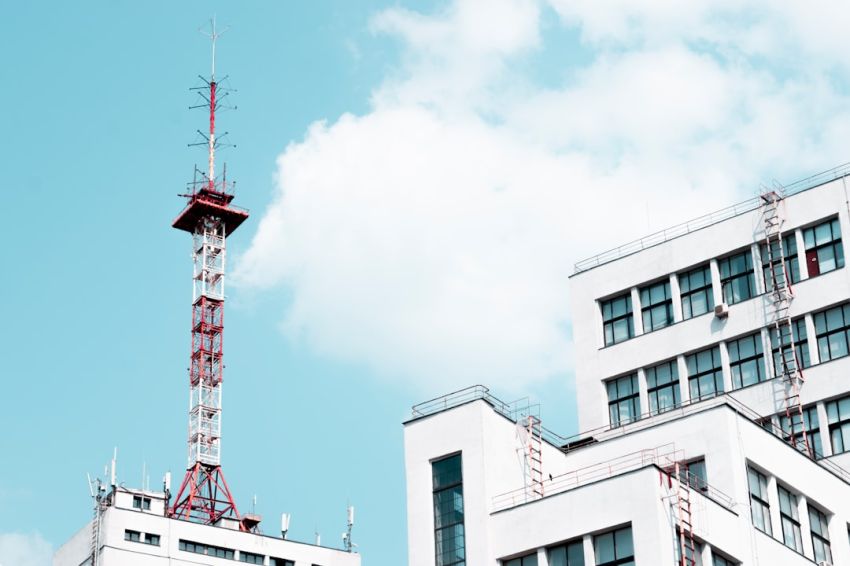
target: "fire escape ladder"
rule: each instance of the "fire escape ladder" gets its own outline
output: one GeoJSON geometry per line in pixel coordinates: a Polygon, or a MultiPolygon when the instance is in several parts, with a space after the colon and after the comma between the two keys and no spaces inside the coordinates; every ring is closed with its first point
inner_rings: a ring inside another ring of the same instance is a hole
{"type": "Polygon", "coordinates": [[[790,312],[790,307],[794,297],[790,282],[788,269],[786,263],[782,235],[782,228],[784,221],[780,204],[783,198],[780,190],[767,190],[761,195],[762,201],[765,236],[763,248],[766,255],[761,261],[766,264],[765,277],[765,284],[770,300],[770,315],[771,327],[779,355],[774,358],[776,366],[775,371],[783,379],[785,417],[788,424],[788,441],[794,446],[811,454],[805,425],[800,393],[804,380],[796,355],[796,349],[790,312]]]}
{"type": "Polygon", "coordinates": [[[679,462],[675,462],[674,469],[676,488],[677,521],[679,544],[679,555],[678,566],[695,566],[696,548],[693,533],[693,510],[692,505],[689,473],[686,466],[679,462]]]}
{"type": "Polygon", "coordinates": [[[532,496],[536,498],[542,498],[544,494],[543,481],[542,458],[542,430],[540,418],[532,415],[528,415],[526,424],[527,438],[527,456],[532,496]]]}

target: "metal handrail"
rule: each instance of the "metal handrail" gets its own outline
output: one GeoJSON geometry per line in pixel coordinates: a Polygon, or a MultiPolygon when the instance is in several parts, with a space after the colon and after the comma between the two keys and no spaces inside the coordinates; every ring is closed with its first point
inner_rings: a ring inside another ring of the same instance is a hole
{"type": "MultiPolygon", "coordinates": [[[[753,197],[747,200],[699,217],[611,249],[586,259],[577,262],[574,266],[574,273],[579,273],[671,240],[744,213],[756,210],[760,204],[760,197],[753,197]]],[[[850,163],[845,163],[834,168],[794,182],[781,188],[784,194],[788,196],[802,192],[842,177],[850,175],[850,163]]]]}

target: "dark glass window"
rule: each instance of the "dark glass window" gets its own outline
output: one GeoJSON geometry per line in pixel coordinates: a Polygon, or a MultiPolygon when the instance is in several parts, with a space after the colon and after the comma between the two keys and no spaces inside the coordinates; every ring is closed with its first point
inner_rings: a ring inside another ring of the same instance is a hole
{"type": "Polygon", "coordinates": [[[669,279],[640,289],[641,315],[642,313],[643,329],[644,333],[650,332],[672,324],[674,321],[672,305],[672,297],[669,279]]]}
{"type": "Polygon", "coordinates": [[[778,240],[771,242],[771,254],[775,262],[772,271],[770,267],[770,257],[766,243],[760,245],[760,251],[766,291],[771,291],[774,287],[774,276],[778,283],[782,284],[785,280],[785,274],[786,272],[790,278],[790,283],[796,283],[800,281],[799,259],[797,253],[796,236],[792,233],[783,237],[782,242],[782,249],[780,252],[778,240]],[[784,255],[785,264],[785,273],[783,273],[782,268],[782,264],[778,259],[784,255]]]}
{"type": "Polygon", "coordinates": [[[465,566],[464,502],[463,495],[462,464],[461,453],[432,462],[433,499],[434,505],[436,566],[465,566]]]}
{"type": "Polygon", "coordinates": [[[764,381],[766,377],[761,335],[759,333],[727,342],[733,388],[736,389],[764,381]]]}
{"type": "Polygon", "coordinates": [[[160,536],[155,534],[146,533],[144,537],[144,543],[149,544],[155,546],[160,546],[160,536]]]}
{"type": "Polygon", "coordinates": [[[780,512],[783,540],[785,545],[799,553],[802,553],[802,538],[798,510],[798,503],[797,496],[781,486],[778,486],[780,512]]]}
{"type": "Polygon", "coordinates": [[[688,319],[711,311],[714,306],[710,265],[705,265],[678,275],[682,307],[682,313],[683,319],[688,319]]]}
{"type": "Polygon", "coordinates": [[[626,340],[634,336],[633,315],[631,295],[629,293],[601,302],[601,307],[603,319],[604,341],[606,346],[626,340]]]}
{"type": "Polygon", "coordinates": [[[141,533],[137,531],[131,530],[125,530],[124,536],[124,540],[129,541],[140,542],[141,538],[141,533]]]}
{"type": "Polygon", "coordinates": [[[639,392],[637,374],[631,374],[626,376],[608,381],[606,384],[609,402],[609,413],[611,425],[616,427],[640,419],[639,400],[639,392]]]}
{"type": "Polygon", "coordinates": [[[767,478],[759,472],[751,468],[748,468],[748,482],[750,498],[752,520],[755,527],[765,533],[772,536],[772,530],[768,499],[768,485],[767,478]]]}
{"type": "Polygon", "coordinates": [[[810,277],[844,267],[844,257],[838,218],[810,228],[804,229],[803,234],[807,271],[810,277]]]}
{"type": "Polygon", "coordinates": [[[571,542],[555,547],[549,549],[548,554],[548,558],[549,566],[585,566],[583,543],[581,540],[571,542]]]}
{"type": "Polygon", "coordinates": [[[680,403],[680,394],[678,368],[676,360],[673,360],[645,369],[650,409],[652,414],[657,414],[677,407],[680,403]]]}
{"type": "Polygon", "coordinates": [[[294,561],[286,559],[270,557],[270,566],[295,566],[294,561]]]}
{"type": "Polygon", "coordinates": [[[815,562],[819,564],[822,562],[833,563],[828,528],[828,520],[825,514],[809,503],[808,508],[809,519],[814,553],[815,562]]]}
{"type": "Polygon", "coordinates": [[[505,561],[502,562],[503,566],[538,566],[537,553],[535,552],[525,556],[505,561]]]}
{"type": "Polygon", "coordinates": [[[787,415],[783,414],[779,414],[780,426],[783,434],[783,438],[790,443],[792,430],[791,426],[793,422],[793,431],[797,448],[804,452],[806,446],[802,434],[804,429],[806,432],[806,440],[808,444],[810,457],[821,458],[823,455],[818,415],[816,405],[802,409],[802,422],[799,414],[792,414],[790,421],[787,415]]]}
{"type": "Polygon", "coordinates": [[[828,420],[830,439],[833,454],[838,454],[850,451],[850,397],[845,397],[839,400],[828,402],[826,405],[828,420]]]}
{"type": "Polygon", "coordinates": [[[748,250],[738,254],[718,260],[718,265],[720,272],[722,295],[725,302],[730,305],[746,300],[756,295],[753,264],[751,252],[748,250]]]}
{"type": "Polygon", "coordinates": [[[850,304],[831,308],[825,311],[814,314],[814,322],[819,355],[822,362],[846,356],[850,353],[848,346],[850,339],[850,304]]]}
{"type": "Polygon", "coordinates": [[[691,401],[712,397],[724,391],[720,354],[718,345],[686,356],[686,363],[688,371],[689,389],[691,401]]]}
{"type": "Polygon", "coordinates": [[[233,560],[235,556],[235,551],[232,549],[214,546],[196,542],[180,539],[179,542],[179,550],[192,553],[200,554],[208,556],[233,560]]]}
{"type": "Polygon", "coordinates": [[[737,566],[738,564],[727,559],[713,552],[713,566],[737,566]]]}
{"type": "Polygon", "coordinates": [[[147,497],[137,496],[133,496],[133,508],[135,509],[150,510],[151,506],[151,499],[147,497]]]}
{"type": "Polygon", "coordinates": [[[246,563],[253,564],[264,564],[264,555],[257,554],[244,551],[239,551],[239,561],[246,563]]]}
{"type": "Polygon", "coordinates": [[[768,328],[771,342],[774,373],[777,378],[784,375],[783,368],[787,366],[790,371],[795,368],[806,368],[811,365],[808,346],[805,319],[801,318],[791,322],[791,326],[796,357],[792,356],[791,343],[792,336],[788,333],[788,326],[782,326],[779,331],[774,327],[768,328]]]}
{"type": "Polygon", "coordinates": [[[618,530],[594,536],[593,540],[596,566],[634,566],[635,562],[631,527],[626,527],[618,530]]]}
{"type": "Polygon", "coordinates": [[[686,463],[684,467],[680,468],[681,481],[685,482],[695,489],[702,491],[707,491],[708,487],[705,463],[704,457],[703,458],[686,463]]]}

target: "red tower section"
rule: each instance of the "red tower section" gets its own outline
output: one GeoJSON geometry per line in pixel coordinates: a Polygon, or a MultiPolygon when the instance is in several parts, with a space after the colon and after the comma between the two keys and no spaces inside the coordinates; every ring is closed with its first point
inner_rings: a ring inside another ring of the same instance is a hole
{"type": "Polygon", "coordinates": [[[219,146],[215,129],[215,116],[221,100],[220,87],[215,78],[215,41],[219,37],[212,25],[213,64],[211,76],[198,91],[205,102],[199,106],[209,109],[209,134],[202,134],[209,153],[209,168],[207,173],[196,174],[186,206],[172,224],[174,228],[191,233],[193,237],[193,296],[190,363],[189,376],[190,394],[187,471],[173,505],[167,510],[170,517],[214,525],[223,518],[238,520],[243,531],[251,528],[250,519],[241,517],[223,474],[220,457],[221,445],[221,394],[223,377],[224,283],[226,261],[226,237],[233,233],[248,217],[247,211],[233,205],[232,183],[228,184],[224,173],[218,179],[215,174],[215,151],[219,146]]]}

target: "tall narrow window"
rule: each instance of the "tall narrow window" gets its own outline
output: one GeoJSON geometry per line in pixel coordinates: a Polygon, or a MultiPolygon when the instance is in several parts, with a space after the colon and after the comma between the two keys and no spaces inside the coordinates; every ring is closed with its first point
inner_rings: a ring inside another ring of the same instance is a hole
{"type": "Polygon", "coordinates": [[[821,362],[827,361],[846,356],[850,353],[850,304],[831,308],[813,315],[816,332],[816,338],[821,362]]]}
{"type": "Polygon", "coordinates": [[[631,296],[629,293],[601,302],[601,307],[603,319],[604,338],[604,342],[606,346],[621,342],[634,336],[633,315],[631,296]]]}
{"type": "Polygon", "coordinates": [[[833,454],[838,454],[850,451],[850,397],[845,397],[841,399],[827,403],[826,408],[828,420],[830,439],[833,454]]]}
{"type": "Polygon", "coordinates": [[[783,369],[786,365],[790,368],[796,367],[804,369],[811,365],[808,346],[805,319],[801,318],[793,321],[791,325],[794,344],[794,356],[791,351],[791,335],[787,335],[787,329],[779,331],[774,327],[768,327],[771,342],[774,376],[779,377],[783,375],[783,369]]]}
{"type": "Polygon", "coordinates": [[[619,426],[640,419],[639,402],[639,392],[637,374],[631,374],[626,376],[608,381],[606,385],[608,394],[610,422],[612,426],[619,426]]]}
{"type": "Polygon", "coordinates": [[[802,538],[798,510],[798,503],[797,496],[781,486],[778,487],[780,514],[783,538],[784,545],[802,554],[802,538]]]}
{"type": "Polygon", "coordinates": [[[789,443],[793,432],[797,448],[804,452],[807,443],[810,456],[814,458],[819,458],[823,457],[822,445],[820,432],[818,415],[816,405],[802,409],[802,423],[800,414],[792,414],[790,419],[784,414],[779,415],[781,429],[785,440],[789,443]],[[806,435],[805,443],[802,433],[805,429],[806,435]]]}
{"type": "Polygon", "coordinates": [[[548,549],[548,560],[549,566],[585,566],[583,543],[582,540],[566,543],[566,544],[548,549]]]}
{"type": "Polygon", "coordinates": [[[803,230],[803,236],[805,247],[805,254],[808,274],[811,277],[844,267],[844,256],[839,223],[837,218],[803,230]]]}
{"type": "Polygon", "coordinates": [[[436,566],[465,566],[464,502],[463,495],[462,464],[461,453],[432,462],[432,471],[435,531],[436,566]]]}
{"type": "Polygon", "coordinates": [[[738,254],[717,260],[720,273],[723,299],[728,304],[734,304],[748,299],[756,295],[753,264],[751,252],[748,250],[738,254]]]}
{"type": "Polygon", "coordinates": [[[714,307],[714,302],[710,266],[707,264],[684,273],[678,275],[682,306],[683,319],[688,319],[711,311],[714,307]]]}
{"type": "Polygon", "coordinates": [[[789,283],[797,283],[800,279],[799,261],[797,252],[796,238],[794,232],[782,238],[782,250],[780,251],[779,240],[771,242],[770,255],[766,244],[761,244],[760,251],[765,284],[765,287],[768,292],[774,288],[774,279],[781,284],[785,281],[785,275],[782,271],[782,263],[778,260],[784,255],[785,265],[785,273],[787,273],[789,283]],[[775,263],[772,271],[770,267],[770,261],[771,255],[775,263]]]}
{"type": "Polygon", "coordinates": [[[711,348],[686,356],[686,363],[688,370],[689,389],[691,401],[712,397],[724,391],[723,383],[722,370],[719,347],[715,346],[711,348]]]}
{"type": "Polygon", "coordinates": [[[808,510],[815,562],[819,564],[823,562],[829,563],[833,563],[828,527],[828,521],[825,514],[809,503],[808,510]]]}
{"type": "Polygon", "coordinates": [[[596,566],[634,566],[635,562],[631,527],[626,527],[618,530],[594,536],[593,540],[596,566]]]}
{"type": "Polygon", "coordinates": [[[768,500],[768,485],[767,478],[759,472],[751,468],[748,468],[748,480],[751,508],[752,520],[755,527],[765,533],[772,536],[772,530],[769,505],[768,500]]]}
{"type": "Polygon", "coordinates": [[[643,332],[646,333],[668,326],[674,322],[672,304],[672,297],[669,279],[658,283],[644,287],[640,289],[640,297],[643,326],[643,332]]]}
{"type": "Polygon", "coordinates": [[[537,553],[535,552],[525,556],[505,561],[501,561],[503,566],[538,566],[537,553]]]}
{"type": "Polygon", "coordinates": [[[757,333],[727,343],[733,387],[736,389],[758,383],[766,379],[761,335],[757,333]]]}
{"type": "Polygon", "coordinates": [[[677,407],[680,402],[679,375],[676,359],[645,369],[650,409],[652,414],[657,414],[677,407]]]}

